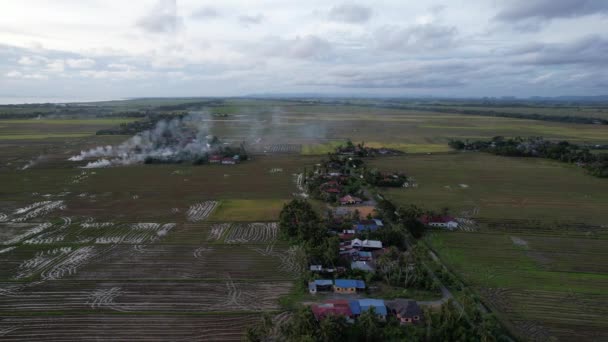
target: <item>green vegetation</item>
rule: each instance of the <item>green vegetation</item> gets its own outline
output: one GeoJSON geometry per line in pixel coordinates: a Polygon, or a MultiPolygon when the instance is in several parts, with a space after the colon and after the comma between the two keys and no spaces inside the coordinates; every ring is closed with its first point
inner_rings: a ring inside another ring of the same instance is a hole
{"type": "Polygon", "coordinates": [[[502,222],[506,219],[517,219],[517,226],[538,226],[536,222],[555,227],[562,224],[604,224],[608,219],[608,213],[605,209],[608,202],[608,184],[602,179],[588,176],[577,167],[553,161],[533,158],[512,158],[474,152],[439,155],[422,155],[380,158],[368,162],[370,166],[381,171],[406,170],[416,187],[383,190],[384,195],[398,205],[406,205],[413,203],[439,212],[447,206],[455,216],[466,214],[482,219],[502,222]]]}
{"type": "Polygon", "coordinates": [[[221,201],[219,206],[210,217],[209,219],[213,221],[274,221],[278,220],[280,212],[287,200],[273,199],[260,199],[256,200],[240,199],[227,199],[221,201]]]}
{"type": "Polygon", "coordinates": [[[454,140],[450,142],[450,146],[459,150],[468,150],[489,152],[497,155],[523,157],[537,157],[558,160],[563,162],[574,163],[582,166],[592,175],[599,177],[608,178],[608,153],[591,153],[589,148],[581,147],[566,141],[554,142],[547,141],[540,137],[536,137],[524,139],[520,137],[508,139],[501,137],[495,137],[490,141],[481,141],[465,142],[458,140],[454,140]]]}

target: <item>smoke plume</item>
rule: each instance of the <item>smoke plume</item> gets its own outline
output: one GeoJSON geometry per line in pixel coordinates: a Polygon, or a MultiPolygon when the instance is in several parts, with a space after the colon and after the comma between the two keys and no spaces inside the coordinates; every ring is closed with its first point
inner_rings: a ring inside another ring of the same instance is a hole
{"type": "Polygon", "coordinates": [[[206,116],[199,114],[190,114],[182,118],[176,118],[169,121],[159,121],[153,129],[139,133],[118,146],[100,146],[80,153],[69,158],[70,161],[81,161],[96,158],[98,160],[89,162],[84,168],[95,168],[125,165],[129,165],[151,161],[164,162],[171,162],[194,161],[207,156],[215,142],[213,137],[209,135],[208,121],[205,120],[206,116]]]}

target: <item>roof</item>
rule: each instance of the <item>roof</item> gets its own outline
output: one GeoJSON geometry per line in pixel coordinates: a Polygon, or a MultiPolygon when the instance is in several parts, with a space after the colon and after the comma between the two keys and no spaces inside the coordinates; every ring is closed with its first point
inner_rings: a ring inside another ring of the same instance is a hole
{"type": "Polygon", "coordinates": [[[422,316],[422,311],[420,307],[416,301],[403,299],[397,299],[386,302],[386,306],[393,312],[397,313],[405,317],[422,316]]]}
{"type": "Polygon", "coordinates": [[[373,216],[376,210],[374,206],[346,206],[342,207],[337,207],[334,213],[338,216],[350,216],[356,209],[359,213],[359,218],[364,219],[362,218],[366,218],[369,214],[373,216]]]}
{"type": "Polygon", "coordinates": [[[208,158],[211,160],[220,160],[223,158],[219,155],[212,155],[208,158]]]}
{"type": "Polygon", "coordinates": [[[355,262],[351,262],[351,269],[364,271],[367,272],[373,272],[373,269],[367,262],[363,261],[353,261],[355,262]]]}
{"type": "Polygon", "coordinates": [[[335,286],[341,288],[350,288],[365,289],[365,282],[360,280],[344,279],[336,279],[335,282],[335,286]]]}
{"type": "Polygon", "coordinates": [[[360,198],[349,195],[347,195],[343,197],[338,201],[343,202],[360,202],[363,200],[360,198]]]}
{"type": "Polygon", "coordinates": [[[324,192],[333,193],[340,193],[340,190],[335,188],[330,188],[323,191],[326,191],[324,192]]]}
{"type": "Polygon", "coordinates": [[[447,223],[453,221],[455,221],[455,218],[447,215],[441,216],[434,216],[424,215],[419,218],[419,221],[425,224],[434,223],[447,223]]]}
{"type": "Polygon", "coordinates": [[[318,279],[314,281],[314,284],[317,286],[329,286],[333,285],[333,281],[329,279],[318,279]]]}
{"type": "Polygon", "coordinates": [[[361,313],[361,308],[358,300],[352,300],[350,301],[349,302],[349,306],[351,311],[353,315],[360,315],[361,313]]]}
{"type": "Polygon", "coordinates": [[[373,307],[376,313],[376,314],[384,316],[388,315],[387,314],[387,310],[383,299],[360,299],[359,302],[360,308],[361,306],[361,311],[366,311],[373,307]]]}
{"type": "Polygon", "coordinates": [[[350,307],[347,303],[335,303],[337,304],[327,302],[320,304],[313,304],[311,308],[315,317],[318,319],[331,315],[342,315],[347,317],[352,315],[350,307]]]}
{"type": "Polygon", "coordinates": [[[365,240],[355,239],[351,241],[351,246],[363,247],[372,248],[378,248],[378,249],[383,247],[382,242],[378,240],[365,240]]]}

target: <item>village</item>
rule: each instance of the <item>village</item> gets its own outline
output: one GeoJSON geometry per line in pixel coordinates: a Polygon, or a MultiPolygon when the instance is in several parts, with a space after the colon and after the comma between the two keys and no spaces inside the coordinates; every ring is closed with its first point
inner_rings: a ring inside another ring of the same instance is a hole
{"type": "MultiPolygon", "coordinates": [[[[366,170],[362,158],[387,150],[369,150],[361,144],[355,145],[351,143],[345,148],[341,147],[305,175],[306,188],[313,198],[326,203],[327,207],[325,220],[329,239],[338,240],[337,244],[328,244],[337,249],[335,262],[322,264],[319,258],[311,257],[307,277],[307,292],[319,299],[309,305],[315,318],[319,322],[331,316],[341,316],[353,324],[363,312],[371,312],[382,322],[393,316],[401,325],[415,325],[425,320],[421,305],[415,300],[391,295],[387,298],[386,288],[401,288],[409,286],[440,294],[439,285],[417,261],[414,248],[407,243],[409,233],[396,225],[393,212],[387,212],[387,201],[373,191],[373,187],[409,187],[411,180],[402,172],[383,173],[376,170],[366,170]]],[[[451,230],[459,228],[456,219],[446,214],[419,211],[414,213],[413,225],[451,230]]]]}

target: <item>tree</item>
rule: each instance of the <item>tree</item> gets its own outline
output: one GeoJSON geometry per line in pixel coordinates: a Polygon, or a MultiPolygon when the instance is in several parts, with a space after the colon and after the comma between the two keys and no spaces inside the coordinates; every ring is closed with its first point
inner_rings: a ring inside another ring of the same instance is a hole
{"type": "Polygon", "coordinates": [[[373,307],[368,310],[363,312],[362,313],[357,320],[356,325],[357,340],[367,342],[384,341],[382,330],[381,323],[373,307]]]}
{"type": "Polygon", "coordinates": [[[331,315],[322,320],[320,323],[320,340],[324,342],[345,341],[347,338],[348,330],[348,326],[345,317],[341,316],[331,315]]]}

